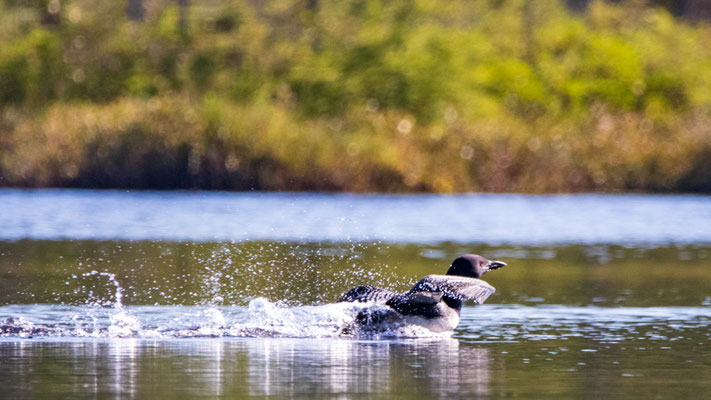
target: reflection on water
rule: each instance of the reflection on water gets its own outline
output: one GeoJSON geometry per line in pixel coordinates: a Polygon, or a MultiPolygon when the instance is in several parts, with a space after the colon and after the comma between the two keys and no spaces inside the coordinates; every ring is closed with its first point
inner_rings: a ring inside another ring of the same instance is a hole
{"type": "MultiPolygon", "coordinates": [[[[80,337],[64,323],[69,313],[86,312],[88,307],[77,308],[35,305],[0,307],[0,316],[21,315],[55,329],[52,334],[29,337],[10,332],[0,336],[0,385],[10,398],[45,397],[82,393],[99,397],[164,398],[208,396],[314,398],[350,397],[357,395],[377,397],[489,398],[542,396],[549,398],[665,397],[678,394],[684,399],[711,390],[711,369],[707,357],[711,334],[711,314],[708,307],[600,307],[489,305],[463,308],[461,323],[452,338],[420,339],[356,340],[346,337],[235,337],[244,331],[240,328],[254,316],[247,306],[205,310],[201,307],[129,306],[122,311],[133,315],[141,327],[134,338],[112,338],[107,325],[117,322],[106,316],[97,320],[101,332],[80,337]],[[216,329],[211,314],[222,314],[222,325],[216,329]],[[208,337],[195,337],[185,332],[209,332],[208,337]]],[[[275,313],[303,335],[327,332],[308,325],[317,321],[311,313],[327,314],[339,311],[331,306],[298,306],[275,313]]]]}
{"type": "Polygon", "coordinates": [[[245,305],[256,296],[292,304],[322,304],[334,301],[351,288],[363,284],[377,285],[399,291],[407,290],[424,275],[444,272],[457,255],[472,252],[507,261],[510,266],[485,275],[486,280],[498,289],[486,304],[550,304],[646,307],[653,306],[699,306],[709,301],[711,274],[711,247],[699,245],[651,248],[608,245],[527,247],[523,246],[490,246],[453,244],[407,245],[373,242],[339,243],[293,243],[271,242],[209,243],[54,241],[0,242],[0,304],[64,303],[69,304],[112,304],[120,293],[124,305],[245,305]]]}
{"type": "Polygon", "coordinates": [[[693,341],[670,342],[652,337],[640,342],[631,337],[624,343],[599,343],[579,337],[565,341],[551,340],[477,344],[455,339],[441,339],[434,341],[356,341],[329,339],[291,339],[277,338],[152,340],[139,339],[49,340],[0,340],[0,381],[4,398],[46,398],[69,397],[153,398],[158,399],[206,397],[243,398],[247,397],[316,398],[386,397],[391,398],[649,398],[700,398],[711,389],[711,367],[708,363],[707,339],[702,332],[687,331],[685,335],[697,334],[693,341]]]}
{"type": "Polygon", "coordinates": [[[298,397],[358,394],[364,395],[393,394],[431,394],[436,397],[453,394],[479,397],[490,394],[490,353],[484,348],[461,346],[453,339],[430,342],[366,342],[335,340],[273,339],[164,341],[154,342],[132,339],[82,342],[36,342],[26,341],[0,342],[0,352],[3,362],[0,366],[0,378],[6,398],[36,397],[61,393],[81,393],[90,395],[141,398],[149,395],[158,398],[169,398],[177,393],[187,396],[222,396],[233,395],[298,397]],[[175,376],[177,370],[185,373],[175,376]],[[43,386],[34,385],[42,380],[43,386]]]}
{"type": "Polygon", "coordinates": [[[267,396],[280,394],[301,395],[311,393],[312,389],[303,382],[320,381],[328,393],[350,393],[373,394],[396,392],[404,390],[397,383],[412,377],[417,385],[406,390],[416,389],[424,393],[485,395],[489,393],[489,358],[487,349],[468,347],[460,348],[457,340],[449,339],[429,343],[363,342],[330,340],[322,341],[269,340],[248,342],[247,348],[250,360],[250,395],[267,396]]]}

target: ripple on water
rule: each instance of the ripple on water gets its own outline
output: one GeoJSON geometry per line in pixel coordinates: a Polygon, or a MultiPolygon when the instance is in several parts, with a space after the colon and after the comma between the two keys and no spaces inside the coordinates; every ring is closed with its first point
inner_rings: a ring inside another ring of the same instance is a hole
{"type": "Polygon", "coordinates": [[[706,307],[619,307],[615,308],[592,306],[579,307],[575,306],[551,305],[524,306],[518,305],[483,305],[475,308],[471,307],[463,310],[457,336],[466,340],[482,342],[496,342],[542,340],[567,340],[571,338],[585,338],[601,342],[619,342],[632,339],[637,340],[679,340],[684,338],[684,332],[693,329],[711,329],[711,318],[706,307]]]}

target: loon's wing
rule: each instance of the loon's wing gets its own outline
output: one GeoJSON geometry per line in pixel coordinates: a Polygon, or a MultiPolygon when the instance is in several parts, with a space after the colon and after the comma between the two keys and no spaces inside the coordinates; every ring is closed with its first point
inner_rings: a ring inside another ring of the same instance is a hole
{"type": "Polygon", "coordinates": [[[447,275],[428,275],[419,281],[408,293],[410,295],[420,292],[441,292],[444,296],[454,298],[463,301],[472,300],[481,305],[489,296],[495,292],[495,288],[486,282],[479,279],[459,276],[447,275]]]}
{"type": "Polygon", "coordinates": [[[371,302],[384,303],[399,295],[386,289],[366,285],[353,288],[341,297],[338,302],[371,302]]]}

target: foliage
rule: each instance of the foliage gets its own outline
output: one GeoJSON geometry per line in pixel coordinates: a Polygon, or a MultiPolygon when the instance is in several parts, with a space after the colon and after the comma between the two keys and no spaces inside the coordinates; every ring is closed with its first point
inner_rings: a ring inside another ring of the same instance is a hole
{"type": "Polygon", "coordinates": [[[60,3],[5,1],[0,8],[0,185],[159,188],[187,188],[385,191],[525,191],[530,192],[606,190],[711,191],[711,31],[706,25],[681,22],[659,8],[593,2],[585,14],[573,14],[558,3],[532,0],[453,2],[357,0],[318,3],[290,0],[250,3],[235,1],[191,3],[187,22],[176,3],[165,0],[145,1],[145,20],[139,23],[126,18],[123,2],[73,0],[60,3]]]}

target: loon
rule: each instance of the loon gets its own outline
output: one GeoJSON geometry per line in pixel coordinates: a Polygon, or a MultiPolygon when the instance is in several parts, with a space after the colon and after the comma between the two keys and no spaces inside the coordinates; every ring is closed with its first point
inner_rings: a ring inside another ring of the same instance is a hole
{"type": "Polygon", "coordinates": [[[427,275],[406,293],[399,294],[386,289],[366,285],[355,287],[342,296],[339,302],[367,302],[376,303],[386,306],[379,309],[362,311],[356,316],[354,329],[346,329],[347,333],[353,330],[368,332],[387,330],[397,326],[410,325],[421,326],[435,333],[452,332],[459,323],[460,313],[464,301],[472,300],[477,304],[481,304],[495,292],[495,288],[479,278],[487,272],[508,265],[500,261],[491,261],[479,255],[467,254],[455,259],[445,275],[427,275]]]}

